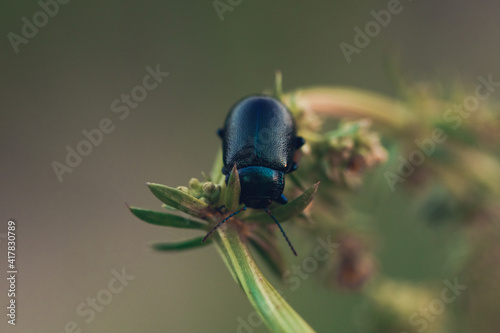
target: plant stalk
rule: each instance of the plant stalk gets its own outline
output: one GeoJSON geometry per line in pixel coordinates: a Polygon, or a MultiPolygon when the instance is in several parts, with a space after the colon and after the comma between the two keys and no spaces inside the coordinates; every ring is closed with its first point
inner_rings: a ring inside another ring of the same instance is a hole
{"type": "Polygon", "coordinates": [[[232,274],[236,282],[240,285],[253,306],[264,322],[272,332],[298,332],[302,333],[315,332],[304,320],[284,299],[265,278],[260,271],[248,250],[247,245],[243,242],[238,233],[238,227],[235,223],[231,223],[220,229],[217,236],[215,237],[218,250],[232,274]]]}

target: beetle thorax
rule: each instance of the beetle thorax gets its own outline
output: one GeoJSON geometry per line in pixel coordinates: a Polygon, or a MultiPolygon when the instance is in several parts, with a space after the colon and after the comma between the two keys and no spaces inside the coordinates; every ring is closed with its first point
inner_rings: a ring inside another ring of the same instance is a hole
{"type": "Polygon", "coordinates": [[[272,201],[278,199],[282,194],[284,187],[284,172],[271,169],[266,167],[258,166],[250,166],[238,170],[241,187],[240,201],[250,208],[261,209],[268,207],[272,201]]]}

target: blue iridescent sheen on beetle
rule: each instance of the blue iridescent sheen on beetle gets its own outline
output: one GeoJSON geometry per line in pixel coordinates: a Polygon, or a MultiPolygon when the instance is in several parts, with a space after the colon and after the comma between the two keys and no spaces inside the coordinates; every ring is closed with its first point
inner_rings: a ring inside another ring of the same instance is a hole
{"type": "Polygon", "coordinates": [[[232,169],[236,164],[241,186],[240,202],[246,206],[231,214],[217,225],[204,237],[203,242],[221,225],[230,218],[247,208],[264,209],[277,224],[295,255],[296,253],[279,223],[272,215],[267,207],[274,201],[281,204],[286,204],[287,200],[283,193],[285,182],[284,174],[294,171],[298,167],[294,159],[295,152],[305,143],[303,138],[296,135],[295,123],[292,114],[281,102],[274,98],[262,95],[254,95],[242,99],[233,106],[226,119],[224,127],[217,132],[222,140],[224,166],[221,171],[226,177],[227,184],[232,169]]]}
{"type": "Polygon", "coordinates": [[[241,194],[240,201],[248,207],[259,209],[265,208],[273,201],[283,204],[288,201],[282,194],[285,185],[284,174],[294,171],[297,167],[294,157],[295,151],[304,144],[304,139],[297,136],[293,117],[286,107],[276,99],[266,96],[250,96],[239,101],[231,110],[226,119],[223,129],[219,130],[219,134],[223,142],[223,158],[224,166],[221,171],[226,177],[226,184],[232,168],[236,164],[240,179],[241,187],[241,194]]]}

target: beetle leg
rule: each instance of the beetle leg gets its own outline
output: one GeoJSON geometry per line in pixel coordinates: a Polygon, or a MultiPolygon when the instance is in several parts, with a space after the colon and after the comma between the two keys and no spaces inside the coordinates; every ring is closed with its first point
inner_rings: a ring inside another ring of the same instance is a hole
{"type": "Polygon", "coordinates": [[[288,201],[288,200],[282,193],[281,196],[274,201],[282,205],[286,204],[288,201]]]}
{"type": "Polygon", "coordinates": [[[298,136],[297,138],[296,136],[295,143],[295,149],[299,149],[301,147],[305,144],[305,139],[302,137],[298,136]]]}
{"type": "Polygon", "coordinates": [[[217,135],[222,139],[224,138],[224,129],[220,128],[222,129],[218,129],[217,131],[217,135]]]}

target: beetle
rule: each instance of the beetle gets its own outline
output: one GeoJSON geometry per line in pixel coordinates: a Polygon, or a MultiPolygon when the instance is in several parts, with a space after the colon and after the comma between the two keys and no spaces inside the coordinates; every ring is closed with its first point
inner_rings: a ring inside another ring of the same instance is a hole
{"type": "Polygon", "coordinates": [[[288,200],[283,194],[285,183],[284,175],[297,169],[297,164],[294,160],[295,152],[305,143],[304,139],[296,134],[295,122],[291,113],[282,103],[275,98],[263,95],[252,95],[242,99],[232,107],[225,121],[223,128],[219,130],[218,134],[222,140],[223,156],[224,165],[222,169],[227,185],[232,168],[236,165],[241,185],[240,200],[245,206],[239,210],[231,214],[218,224],[203,238],[202,243],[219,227],[226,221],[247,208],[264,209],[267,213],[279,227],[293,253],[297,256],[296,252],[278,221],[271,213],[268,207],[273,201],[282,204],[286,204],[288,200]]]}

